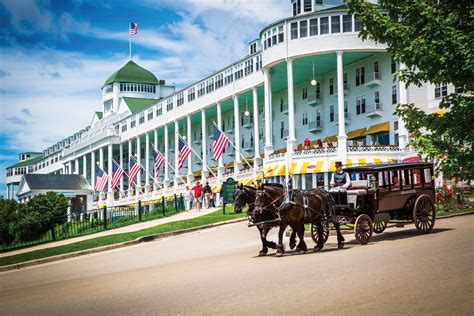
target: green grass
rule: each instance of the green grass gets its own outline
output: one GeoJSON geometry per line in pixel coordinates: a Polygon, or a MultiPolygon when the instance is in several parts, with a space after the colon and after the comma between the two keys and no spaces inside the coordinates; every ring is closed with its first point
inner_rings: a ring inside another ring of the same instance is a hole
{"type": "Polygon", "coordinates": [[[461,208],[453,210],[447,211],[438,211],[437,214],[438,217],[453,215],[458,214],[466,213],[474,211],[474,207],[472,206],[468,206],[470,207],[461,208]]]}
{"type": "Polygon", "coordinates": [[[94,248],[134,240],[140,237],[163,233],[173,232],[221,222],[244,217],[247,215],[245,211],[239,214],[233,213],[233,207],[227,206],[225,215],[223,215],[221,210],[199,217],[191,219],[168,223],[145,229],[134,232],[119,234],[95,238],[71,244],[56,247],[38,250],[16,255],[0,258],[0,266],[18,263],[33,260],[94,248]]]}

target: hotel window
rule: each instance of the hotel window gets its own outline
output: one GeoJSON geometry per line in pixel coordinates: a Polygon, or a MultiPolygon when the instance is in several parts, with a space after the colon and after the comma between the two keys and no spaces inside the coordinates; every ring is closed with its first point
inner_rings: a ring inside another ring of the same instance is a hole
{"type": "Polygon", "coordinates": [[[146,113],[142,112],[140,113],[139,114],[139,124],[143,124],[145,121],[145,114],[146,113]]]}
{"type": "Polygon", "coordinates": [[[318,35],[318,22],[317,18],[313,18],[315,19],[310,19],[310,36],[314,36],[318,35]]]}
{"type": "Polygon", "coordinates": [[[104,112],[108,113],[108,112],[112,111],[113,105],[113,100],[109,100],[105,102],[104,103],[104,112]]]}
{"type": "Polygon", "coordinates": [[[184,104],[184,93],[182,92],[178,94],[177,97],[177,106],[180,106],[184,104]]]}
{"type": "Polygon", "coordinates": [[[280,138],[283,139],[284,139],[285,135],[284,136],[285,125],[284,121],[281,121],[280,134],[280,138]]]}
{"type": "Polygon", "coordinates": [[[394,85],[392,87],[392,104],[397,104],[398,102],[397,91],[397,87],[398,86],[394,85]]]}
{"type": "Polygon", "coordinates": [[[365,83],[365,67],[361,67],[356,69],[356,86],[357,86],[361,85],[365,83]]]}
{"type": "Polygon", "coordinates": [[[334,122],[334,115],[335,117],[334,112],[334,105],[330,105],[329,110],[330,108],[330,122],[334,122]]]}
{"type": "Polygon", "coordinates": [[[343,18],[343,32],[352,32],[352,16],[350,15],[344,15],[343,18]]]}
{"type": "Polygon", "coordinates": [[[113,91],[113,86],[112,84],[108,84],[110,85],[106,85],[104,88],[104,92],[106,93],[109,93],[113,91]]]}
{"type": "Polygon", "coordinates": [[[223,86],[223,75],[222,73],[220,74],[215,77],[215,88],[217,89],[223,86]]]}
{"type": "Polygon", "coordinates": [[[440,98],[446,96],[447,96],[447,85],[443,84],[444,85],[436,85],[435,88],[435,98],[440,98]]]}
{"type": "Polygon", "coordinates": [[[199,83],[198,86],[198,97],[200,97],[204,95],[205,93],[205,83],[199,83]]]}
{"type": "Polygon", "coordinates": [[[323,5],[323,0],[315,0],[315,4],[318,5],[323,5]]]}
{"type": "Polygon", "coordinates": [[[307,125],[308,123],[308,113],[306,112],[304,113],[302,113],[302,125],[307,125]]]}
{"type": "Polygon", "coordinates": [[[298,24],[297,22],[293,22],[292,24],[291,22],[291,37],[292,41],[293,39],[297,39],[298,37],[298,24]]]}
{"type": "Polygon", "coordinates": [[[270,48],[272,46],[271,43],[271,31],[268,31],[266,34],[266,43],[268,48],[270,48]]]}
{"type": "Polygon", "coordinates": [[[214,79],[210,79],[206,81],[206,94],[212,92],[214,89],[214,79]]]}
{"type": "Polygon", "coordinates": [[[332,95],[334,94],[334,80],[335,79],[331,78],[329,80],[329,94],[332,95]]]}
{"type": "Polygon", "coordinates": [[[357,32],[361,30],[362,28],[362,22],[358,17],[358,15],[353,16],[355,17],[355,32],[357,32]]]}
{"type": "Polygon", "coordinates": [[[317,82],[316,85],[315,89],[316,99],[320,99],[321,95],[320,86],[320,82],[317,82]]]}
{"type": "Polygon", "coordinates": [[[394,74],[397,70],[397,65],[392,55],[391,60],[391,73],[394,74]]]}
{"type": "Polygon", "coordinates": [[[261,69],[262,65],[262,60],[261,55],[257,55],[259,56],[256,56],[256,70],[257,70],[261,69]]]}
{"type": "Polygon", "coordinates": [[[284,41],[284,35],[283,26],[279,26],[278,31],[279,32],[278,35],[278,42],[280,43],[284,41]]]}
{"type": "Polygon", "coordinates": [[[252,72],[253,74],[253,59],[253,58],[246,61],[245,62],[245,76],[247,76],[251,74],[252,72]]]}
{"type": "Polygon", "coordinates": [[[276,45],[277,43],[277,28],[273,28],[272,31],[272,45],[276,45]]]}
{"type": "Polygon", "coordinates": [[[131,119],[130,124],[130,128],[134,128],[136,125],[136,116],[133,116],[131,119]]]}
{"type": "Polygon", "coordinates": [[[316,118],[317,126],[320,127],[321,125],[321,111],[318,107],[316,110],[316,118]]]}
{"type": "Polygon", "coordinates": [[[362,114],[366,112],[366,101],[365,96],[361,96],[363,97],[358,97],[356,100],[356,113],[357,115],[362,114]]]}
{"type": "Polygon", "coordinates": [[[302,91],[302,99],[304,100],[308,98],[307,87],[304,87],[302,91]]]}
{"type": "Polygon", "coordinates": [[[147,119],[148,121],[153,119],[153,108],[150,108],[148,111],[147,115],[147,119]]]}
{"type": "Polygon", "coordinates": [[[193,87],[191,88],[189,88],[187,92],[188,96],[188,102],[193,101],[195,98],[195,88],[193,87]]]}
{"type": "Polygon", "coordinates": [[[233,80],[233,76],[232,69],[230,69],[225,71],[225,80],[224,78],[225,85],[226,85],[230,84],[233,80]]]}
{"type": "Polygon", "coordinates": [[[347,90],[348,88],[348,82],[347,73],[344,73],[343,76],[343,88],[347,90]]]}
{"type": "Polygon", "coordinates": [[[235,80],[237,80],[243,77],[243,70],[242,68],[243,64],[241,63],[239,64],[234,67],[235,71],[234,70],[235,76],[235,80]]]}
{"type": "Polygon", "coordinates": [[[331,16],[331,32],[334,33],[340,33],[340,16],[331,16]]]}
{"type": "Polygon", "coordinates": [[[329,18],[327,17],[323,17],[321,18],[320,19],[320,34],[328,34],[329,32],[329,18]]]}
{"type": "Polygon", "coordinates": [[[311,4],[312,0],[304,0],[304,12],[311,12],[312,8],[312,5],[311,4]]]}
{"type": "Polygon", "coordinates": [[[126,132],[127,130],[127,124],[126,123],[122,123],[122,132],[126,132]]]}
{"type": "Polygon", "coordinates": [[[157,105],[156,116],[161,116],[162,114],[162,105],[161,103],[157,105]]]}
{"type": "Polygon", "coordinates": [[[308,31],[308,27],[307,29],[308,24],[307,20],[302,20],[304,21],[300,21],[300,38],[307,37],[308,31]]]}
{"type": "Polygon", "coordinates": [[[173,99],[172,97],[168,99],[167,102],[167,111],[169,111],[173,109],[173,99]]]}

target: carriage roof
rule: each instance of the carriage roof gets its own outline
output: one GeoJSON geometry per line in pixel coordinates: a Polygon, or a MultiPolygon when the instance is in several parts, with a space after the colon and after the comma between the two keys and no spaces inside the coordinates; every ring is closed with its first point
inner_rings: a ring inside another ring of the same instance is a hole
{"type": "Polygon", "coordinates": [[[401,170],[419,168],[432,168],[434,163],[428,162],[403,162],[401,163],[391,163],[372,165],[361,166],[346,168],[344,170],[350,173],[368,173],[384,171],[391,170],[401,170]]]}

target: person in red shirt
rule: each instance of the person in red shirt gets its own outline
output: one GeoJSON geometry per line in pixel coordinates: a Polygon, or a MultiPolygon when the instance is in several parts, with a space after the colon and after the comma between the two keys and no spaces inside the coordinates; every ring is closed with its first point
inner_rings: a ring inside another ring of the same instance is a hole
{"type": "Polygon", "coordinates": [[[196,200],[196,203],[198,211],[201,211],[202,204],[203,188],[199,181],[197,181],[195,186],[192,189],[193,193],[194,191],[194,196],[196,200]]]}
{"type": "Polygon", "coordinates": [[[308,137],[305,137],[304,142],[304,149],[307,150],[310,148],[310,141],[308,137]]]}

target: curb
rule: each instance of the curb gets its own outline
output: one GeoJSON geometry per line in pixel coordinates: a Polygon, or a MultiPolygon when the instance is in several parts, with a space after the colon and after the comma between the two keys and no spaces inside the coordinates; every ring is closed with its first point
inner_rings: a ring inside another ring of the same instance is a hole
{"type": "Polygon", "coordinates": [[[114,249],[122,248],[144,242],[148,242],[161,239],[168,237],[175,236],[200,230],[207,229],[230,224],[246,221],[246,218],[240,218],[218,223],[210,224],[182,230],[146,236],[140,237],[136,239],[120,243],[94,248],[48,257],[24,262],[2,266],[0,266],[0,272],[4,272],[42,264],[85,255],[102,252],[114,249]]]}

